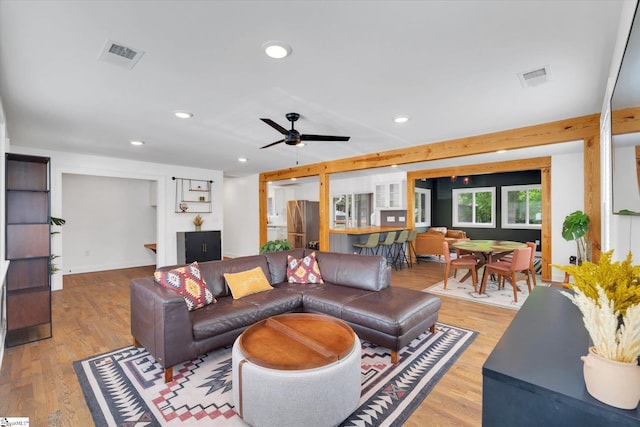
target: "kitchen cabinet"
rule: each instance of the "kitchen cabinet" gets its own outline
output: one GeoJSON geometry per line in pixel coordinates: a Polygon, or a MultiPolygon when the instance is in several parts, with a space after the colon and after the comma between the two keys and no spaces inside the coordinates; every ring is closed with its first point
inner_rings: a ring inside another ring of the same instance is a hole
{"type": "Polygon", "coordinates": [[[275,188],[274,191],[274,202],[273,208],[274,212],[277,217],[278,218],[274,221],[279,224],[286,224],[287,218],[287,201],[295,199],[295,190],[292,188],[275,188]]]}
{"type": "Polygon", "coordinates": [[[7,153],[6,158],[6,257],[10,262],[6,279],[6,306],[7,326],[6,345],[10,347],[52,337],[52,331],[50,273],[50,240],[51,236],[50,223],[50,158],[7,153]]]}
{"type": "Polygon", "coordinates": [[[380,183],[375,185],[375,208],[404,208],[406,203],[405,199],[406,185],[404,182],[393,182],[389,183],[380,183]]]}
{"type": "Polygon", "coordinates": [[[202,262],[221,259],[221,231],[197,231],[195,232],[177,232],[177,258],[178,264],[188,264],[195,261],[202,262]]]}

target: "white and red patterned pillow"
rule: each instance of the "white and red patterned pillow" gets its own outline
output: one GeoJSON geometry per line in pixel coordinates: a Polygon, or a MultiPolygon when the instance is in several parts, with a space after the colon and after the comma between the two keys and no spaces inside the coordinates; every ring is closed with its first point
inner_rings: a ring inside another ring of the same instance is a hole
{"type": "Polygon", "coordinates": [[[322,284],[324,283],[315,255],[315,251],[301,259],[297,259],[288,254],[287,260],[287,279],[289,283],[310,284],[322,284]]]}
{"type": "Polygon", "coordinates": [[[175,292],[183,297],[190,312],[209,304],[217,302],[208,288],[206,282],[202,279],[200,270],[197,262],[193,262],[192,264],[171,270],[162,272],[156,271],[154,274],[155,281],[162,286],[175,292]]]}

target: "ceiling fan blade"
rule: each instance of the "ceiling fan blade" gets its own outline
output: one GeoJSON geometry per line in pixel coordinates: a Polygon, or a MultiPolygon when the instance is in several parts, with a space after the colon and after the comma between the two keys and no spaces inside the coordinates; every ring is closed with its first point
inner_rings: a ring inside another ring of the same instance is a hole
{"type": "Polygon", "coordinates": [[[311,141],[349,141],[350,137],[346,136],[337,136],[319,135],[304,134],[300,135],[300,140],[311,141]]]}
{"type": "Polygon", "coordinates": [[[265,118],[261,118],[262,121],[275,129],[282,134],[285,135],[288,133],[288,130],[273,121],[273,120],[265,118]]]}
{"type": "Polygon", "coordinates": [[[286,140],[284,139],[277,141],[270,144],[266,145],[262,147],[259,148],[262,149],[270,147],[283,142],[286,140]]]}

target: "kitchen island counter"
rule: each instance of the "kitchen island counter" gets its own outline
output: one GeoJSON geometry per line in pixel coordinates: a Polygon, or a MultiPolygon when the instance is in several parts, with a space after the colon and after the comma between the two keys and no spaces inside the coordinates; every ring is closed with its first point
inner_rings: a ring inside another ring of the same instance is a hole
{"type": "Polygon", "coordinates": [[[387,233],[393,231],[397,232],[408,229],[406,226],[366,226],[364,227],[340,228],[329,230],[330,234],[330,249],[332,252],[347,253],[357,253],[357,250],[353,246],[354,243],[360,243],[366,241],[369,235],[373,233],[380,233],[381,240],[385,238],[387,233]]]}

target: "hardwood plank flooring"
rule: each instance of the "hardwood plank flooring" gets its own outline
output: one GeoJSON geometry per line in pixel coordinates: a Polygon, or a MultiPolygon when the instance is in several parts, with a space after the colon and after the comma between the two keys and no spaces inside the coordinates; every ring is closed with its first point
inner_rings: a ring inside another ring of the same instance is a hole
{"type": "MultiPolygon", "coordinates": [[[[92,426],[92,418],[77,380],[72,363],[80,359],[132,344],[130,325],[129,281],[133,278],[152,275],[154,266],[64,276],[64,290],[53,292],[53,338],[12,348],[6,349],[0,375],[0,416],[28,416],[32,426],[92,426]]],[[[404,426],[481,426],[482,365],[515,315],[517,311],[443,297],[443,303],[439,318],[441,322],[477,331],[479,335],[437,385],[404,426]]],[[[421,290],[441,280],[444,273],[444,264],[424,261],[411,268],[392,272],[392,285],[421,290]]]]}

